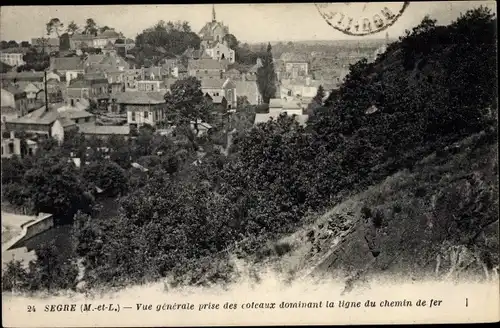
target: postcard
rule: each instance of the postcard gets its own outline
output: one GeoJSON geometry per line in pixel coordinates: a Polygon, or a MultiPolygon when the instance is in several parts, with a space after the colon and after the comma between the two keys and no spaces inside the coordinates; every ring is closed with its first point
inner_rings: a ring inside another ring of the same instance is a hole
{"type": "Polygon", "coordinates": [[[2,318],[4,327],[106,327],[389,324],[396,323],[463,323],[496,322],[500,318],[498,196],[497,18],[495,1],[182,4],[172,5],[2,6],[1,15],[2,273],[2,318]]]}

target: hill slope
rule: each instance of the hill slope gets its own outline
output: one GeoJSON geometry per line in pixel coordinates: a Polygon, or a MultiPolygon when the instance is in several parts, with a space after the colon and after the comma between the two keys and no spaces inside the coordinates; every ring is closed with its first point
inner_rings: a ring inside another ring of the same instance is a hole
{"type": "Polygon", "coordinates": [[[443,278],[461,273],[487,275],[498,265],[498,197],[498,177],[497,144],[488,143],[489,138],[484,132],[472,136],[427,157],[416,164],[412,171],[404,170],[388,177],[384,181],[348,198],[328,211],[311,225],[281,240],[276,244],[289,245],[291,252],[281,257],[277,256],[270,260],[279,270],[294,278],[303,278],[309,275],[333,275],[342,279],[357,279],[363,276],[385,274],[395,275],[400,274],[417,278],[428,276],[443,278]],[[381,223],[364,219],[360,210],[365,206],[382,215],[381,223]],[[450,235],[448,231],[457,232],[450,235]]]}

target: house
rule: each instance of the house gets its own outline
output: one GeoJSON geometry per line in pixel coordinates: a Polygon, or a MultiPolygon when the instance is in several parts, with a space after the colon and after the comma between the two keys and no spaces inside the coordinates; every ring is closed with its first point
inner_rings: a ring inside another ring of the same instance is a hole
{"type": "Polygon", "coordinates": [[[134,69],[131,69],[125,70],[124,79],[125,77],[125,89],[126,91],[137,90],[137,81],[141,80],[142,72],[142,70],[133,68],[134,69]]]}
{"type": "Polygon", "coordinates": [[[120,82],[112,82],[114,83],[109,83],[109,93],[111,94],[120,92],[124,92],[125,91],[125,87],[124,83],[120,82]]]}
{"type": "Polygon", "coordinates": [[[92,45],[95,48],[100,48],[102,49],[108,45],[108,43],[115,44],[116,40],[122,37],[121,36],[121,35],[113,29],[108,29],[97,35],[96,36],[93,40],[92,45]]]}
{"type": "Polygon", "coordinates": [[[28,106],[35,104],[36,100],[38,99],[42,99],[42,96],[38,96],[43,90],[34,85],[32,82],[26,81],[20,81],[15,84],[20,90],[26,93],[27,100],[28,104],[28,106]]]}
{"type": "Polygon", "coordinates": [[[166,89],[164,81],[152,80],[140,80],[142,81],[137,81],[137,89],[138,91],[149,92],[161,92],[165,93],[166,89]]]}
{"type": "Polygon", "coordinates": [[[223,75],[224,78],[230,78],[234,81],[242,79],[242,73],[238,70],[234,68],[233,68],[224,72],[223,75]]]}
{"type": "Polygon", "coordinates": [[[114,53],[107,53],[105,54],[90,54],[86,56],[85,61],[85,66],[86,72],[93,71],[91,70],[104,72],[113,71],[124,71],[130,67],[129,63],[122,57],[114,53]]]}
{"type": "Polygon", "coordinates": [[[37,149],[37,142],[29,139],[25,139],[24,145],[20,138],[15,137],[15,132],[10,130],[10,138],[4,138],[2,133],[1,147],[2,145],[1,158],[9,158],[14,155],[23,157],[27,155],[31,156],[35,154],[37,149]]]}
{"type": "Polygon", "coordinates": [[[109,87],[108,80],[105,74],[101,73],[94,74],[85,74],[82,79],[87,80],[90,85],[90,99],[92,99],[99,103],[108,101],[109,95],[109,87]]]}
{"type": "Polygon", "coordinates": [[[50,71],[57,71],[57,74],[64,75],[67,85],[69,85],[70,81],[77,78],[79,74],[84,74],[85,61],[78,57],[65,57],[59,58],[51,57],[50,64],[50,71]]]}
{"type": "Polygon", "coordinates": [[[227,67],[222,62],[212,59],[201,59],[197,60],[188,60],[188,75],[193,76],[199,78],[215,78],[222,79],[225,71],[227,67]]]}
{"type": "Polygon", "coordinates": [[[25,143],[23,144],[20,138],[16,138],[13,131],[11,131],[10,138],[2,138],[1,144],[2,148],[1,157],[4,158],[9,158],[15,155],[18,156],[23,157],[27,155],[31,156],[35,154],[37,150],[38,146],[37,142],[29,139],[25,139],[25,143]]]}
{"type": "Polygon", "coordinates": [[[49,53],[58,52],[60,49],[60,42],[59,38],[32,38],[31,41],[32,47],[33,47],[39,52],[46,51],[44,52],[49,53]]]}
{"type": "Polygon", "coordinates": [[[66,100],[67,100],[73,105],[79,102],[83,99],[90,99],[90,82],[80,77],[81,78],[75,79],[71,82],[67,88],[66,96],[66,100]]]}
{"type": "Polygon", "coordinates": [[[16,131],[53,137],[60,142],[62,142],[66,133],[76,129],[76,123],[70,119],[64,116],[64,113],[59,113],[57,109],[65,104],[50,104],[48,108],[44,106],[28,114],[5,123],[6,127],[9,131],[16,131]]]}
{"type": "Polygon", "coordinates": [[[285,114],[289,116],[293,116],[298,123],[303,126],[305,125],[308,119],[308,115],[303,115],[303,109],[300,103],[293,101],[284,101],[278,98],[270,99],[269,106],[269,113],[256,113],[255,118],[254,124],[256,125],[261,123],[265,123],[272,119],[276,120],[280,115],[285,114]]]}
{"type": "MultiPolygon", "coordinates": [[[[21,72],[8,72],[1,75],[2,82],[9,82],[14,83],[23,81],[24,82],[30,82],[40,89],[44,88],[45,72],[26,71],[21,72]]],[[[51,75],[54,73],[47,73],[47,79],[49,79],[49,75],[51,75]]]]}
{"type": "Polygon", "coordinates": [[[141,70],[141,80],[155,80],[159,81],[163,79],[163,77],[168,75],[168,72],[161,66],[152,66],[150,67],[142,67],[141,70]]]}
{"type": "Polygon", "coordinates": [[[131,126],[138,127],[147,124],[154,126],[166,117],[164,93],[160,92],[152,92],[133,91],[129,92],[122,92],[112,96],[114,100],[113,100],[118,106],[120,113],[127,112],[127,123],[131,126]]]}
{"type": "Polygon", "coordinates": [[[213,104],[213,106],[215,110],[215,112],[220,113],[226,113],[228,109],[228,103],[225,97],[223,96],[212,96],[207,93],[205,97],[209,103],[213,104]]]}
{"type": "Polygon", "coordinates": [[[121,38],[121,35],[113,29],[108,29],[101,33],[91,34],[84,34],[76,33],[70,37],[70,48],[74,50],[77,49],[94,48],[98,48],[103,49],[110,41],[113,45],[117,39],[121,38]]]}
{"type": "Polygon", "coordinates": [[[15,109],[19,116],[25,115],[28,111],[28,99],[26,93],[22,90],[15,84],[10,83],[2,86],[1,91],[1,100],[2,114],[3,112],[3,107],[9,107],[15,109]]]}
{"type": "Polygon", "coordinates": [[[208,48],[205,49],[205,51],[212,59],[217,60],[226,60],[230,63],[233,64],[235,61],[235,51],[229,48],[226,42],[222,43],[223,42],[216,42],[212,47],[208,48]]]}
{"type": "Polygon", "coordinates": [[[20,156],[21,156],[21,141],[19,138],[15,138],[15,136],[14,131],[10,131],[10,138],[4,138],[2,132],[1,141],[1,157],[4,158],[9,158],[15,155],[20,156]]]}
{"type": "Polygon", "coordinates": [[[107,78],[102,74],[87,74],[84,76],[79,76],[75,79],[72,80],[67,88],[67,97],[70,101],[77,102],[81,99],[91,99],[99,103],[107,101],[109,94],[109,87],[107,78]]]}
{"type": "MultiPolygon", "coordinates": [[[[56,79],[48,79],[47,82],[47,95],[48,99],[47,99],[49,103],[57,103],[61,102],[65,99],[67,98],[67,87],[65,81],[60,81],[56,79]]],[[[41,92],[38,96],[38,98],[43,97],[44,97],[43,92],[41,92]]]]}
{"type": "Polygon", "coordinates": [[[70,119],[77,124],[93,122],[95,123],[95,115],[87,111],[89,104],[85,99],[81,101],[74,104],[67,102],[62,106],[57,108],[57,111],[60,115],[70,119]]]}
{"type": "Polygon", "coordinates": [[[211,21],[206,23],[203,27],[198,34],[202,40],[201,45],[202,47],[207,48],[211,47],[213,45],[218,42],[222,42],[224,37],[229,33],[229,28],[222,23],[224,22],[217,22],[216,17],[215,7],[213,5],[212,12],[212,17],[211,21]]]}
{"type": "Polygon", "coordinates": [[[213,97],[223,96],[227,100],[228,108],[229,109],[237,107],[237,96],[236,87],[234,83],[231,79],[214,79],[206,78],[201,80],[201,89],[205,96],[207,94],[213,97]]]}
{"type": "Polygon", "coordinates": [[[17,48],[9,48],[0,50],[0,60],[1,62],[14,67],[24,65],[25,63],[23,59],[24,55],[29,51],[29,48],[23,48],[19,47],[17,48]]]}
{"type": "Polygon", "coordinates": [[[188,48],[183,52],[182,56],[186,57],[189,60],[210,59],[212,59],[211,56],[206,53],[204,48],[198,49],[188,48]]]}
{"type": "Polygon", "coordinates": [[[162,67],[167,77],[184,78],[188,76],[186,67],[180,63],[180,60],[176,59],[166,59],[162,67]]]}
{"type": "Polygon", "coordinates": [[[209,124],[200,120],[196,120],[198,121],[191,121],[190,124],[191,129],[195,132],[196,132],[196,127],[198,130],[198,134],[196,135],[200,136],[205,134],[209,132],[213,127],[209,124]],[[197,124],[194,123],[197,122],[197,124]]]}
{"type": "Polygon", "coordinates": [[[279,59],[284,63],[284,67],[285,71],[284,74],[293,78],[300,76],[307,76],[309,73],[309,61],[306,55],[290,53],[283,53],[279,59]]]}
{"type": "Polygon", "coordinates": [[[119,126],[101,125],[96,125],[94,121],[94,123],[88,123],[78,124],[78,131],[83,134],[86,138],[95,137],[102,139],[107,139],[113,135],[122,136],[126,138],[130,135],[130,125],[119,126]]]}
{"type": "Polygon", "coordinates": [[[245,96],[250,104],[253,105],[258,105],[262,104],[262,98],[258,89],[258,85],[257,85],[256,81],[237,80],[233,80],[234,85],[235,83],[236,91],[238,97],[245,96]]]}

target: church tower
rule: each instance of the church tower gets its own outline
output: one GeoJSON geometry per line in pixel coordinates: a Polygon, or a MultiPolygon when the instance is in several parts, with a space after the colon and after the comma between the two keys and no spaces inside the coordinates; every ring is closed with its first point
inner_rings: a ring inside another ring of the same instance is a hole
{"type": "Polygon", "coordinates": [[[215,5],[213,5],[212,12],[212,22],[214,23],[216,22],[216,18],[215,5]]]}

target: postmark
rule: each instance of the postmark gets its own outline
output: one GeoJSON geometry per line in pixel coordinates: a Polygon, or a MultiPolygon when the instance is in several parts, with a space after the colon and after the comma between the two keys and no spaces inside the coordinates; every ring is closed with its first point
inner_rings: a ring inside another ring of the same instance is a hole
{"type": "Polygon", "coordinates": [[[323,19],[331,26],[335,29],[345,34],[353,36],[363,36],[378,33],[386,29],[394,24],[404,12],[410,3],[406,1],[404,2],[384,2],[380,3],[376,2],[360,3],[316,3],[315,5],[323,19]]]}

